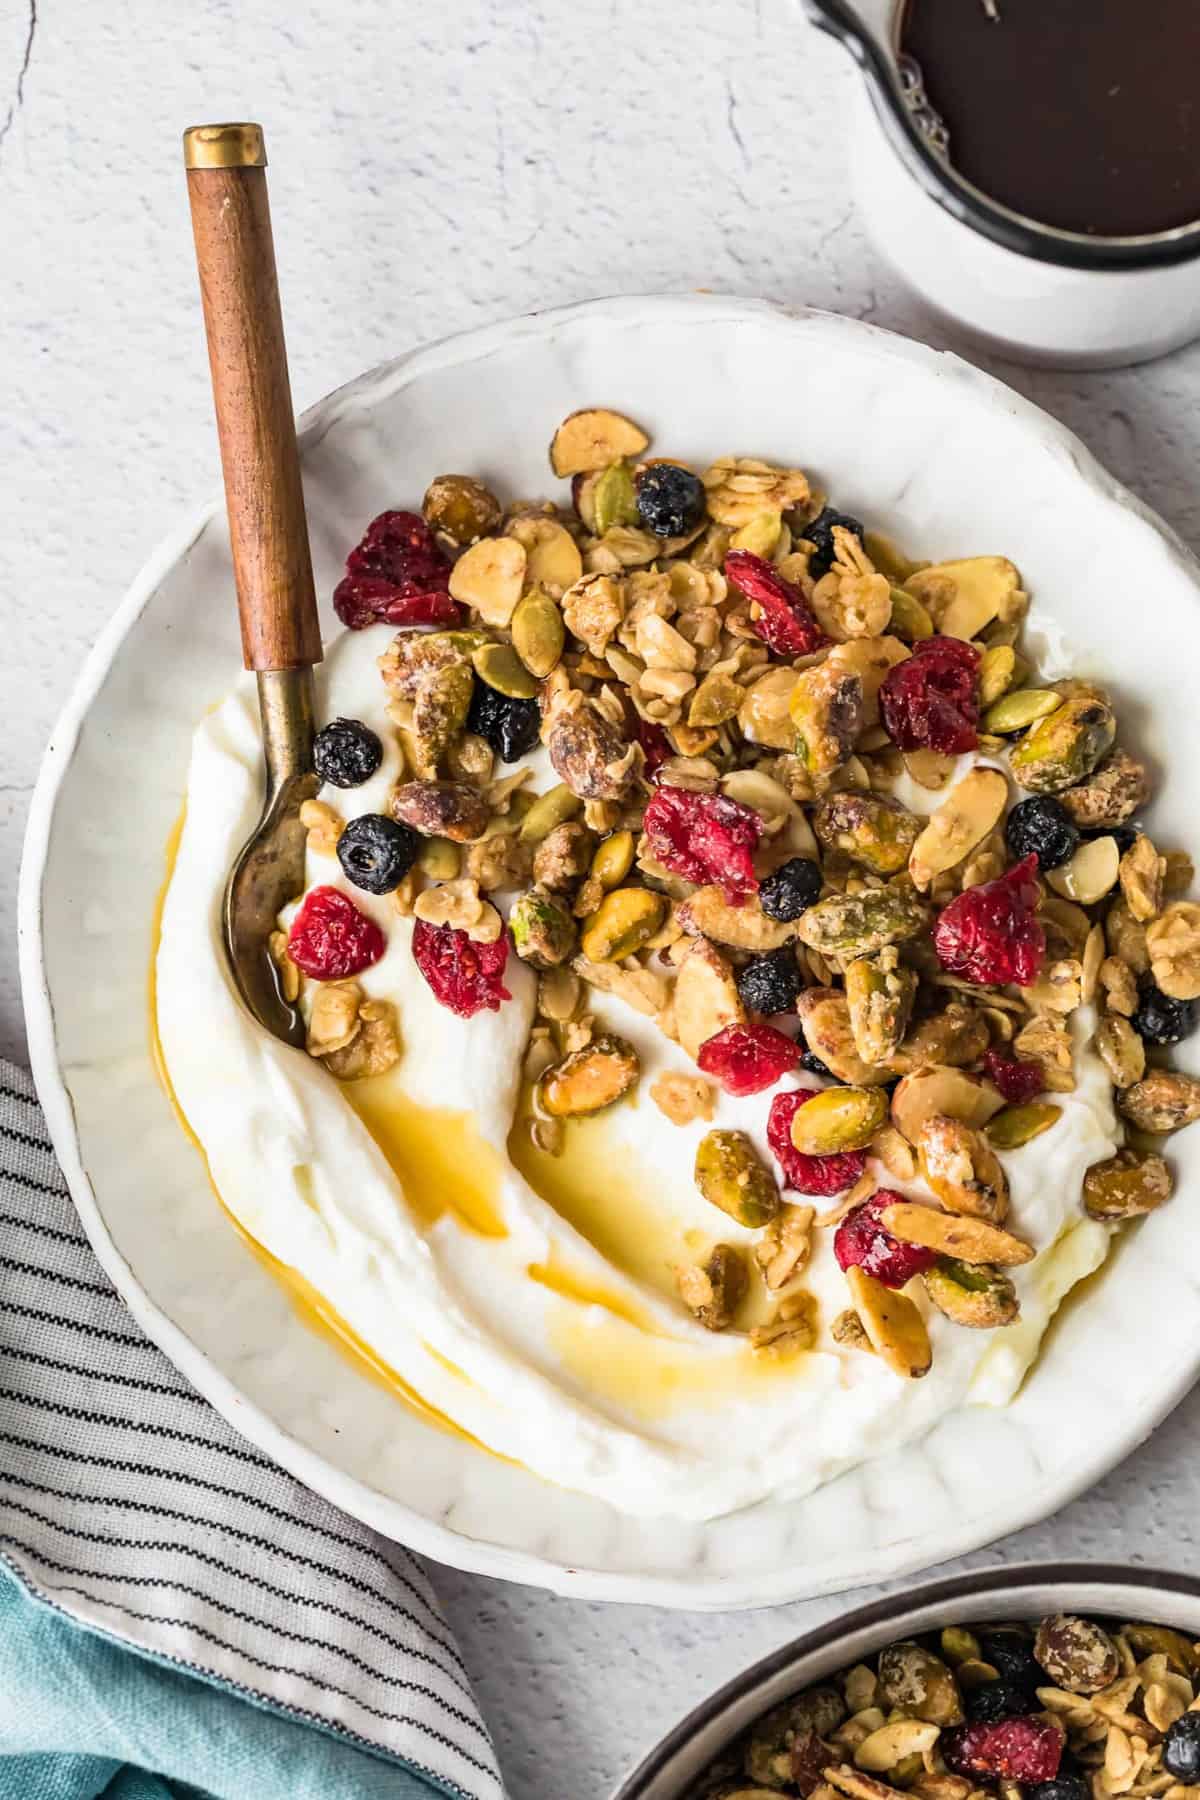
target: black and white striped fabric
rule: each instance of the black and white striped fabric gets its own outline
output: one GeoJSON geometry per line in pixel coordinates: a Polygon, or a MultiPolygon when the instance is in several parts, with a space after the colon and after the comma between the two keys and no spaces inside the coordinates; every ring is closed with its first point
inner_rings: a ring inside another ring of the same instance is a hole
{"type": "Polygon", "coordinates": [[[0,1557],[32,1593],[81,1622],[412,1767],[468,1800],[502,1800],[499,1770],[462,1661],[421,1567],[411,1554],[336,1511],[238,1438],[142,1334],[93,1257],[58,1170],[27,1073],[0,1062],[0,1557]]]}

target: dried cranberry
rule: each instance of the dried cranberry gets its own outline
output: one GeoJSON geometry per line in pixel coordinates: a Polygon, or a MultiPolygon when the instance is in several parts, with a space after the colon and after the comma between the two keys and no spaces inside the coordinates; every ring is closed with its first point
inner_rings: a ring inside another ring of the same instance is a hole
{"type": "Polygon", "coordinates": [[[646,773],[652,777],[663,763],[672,757],[674,753],[668,737],[663,727],[652,721],[639,717],[636,726],[636,738],[644,753],[646,773]]]}
{"type": "Polygon", "coordinates": [[[820,1090],[794,1089],[776,1095],[771,1104],[767,1127],[768,1144],[780,1167],[786,1186],[800,1193],[828,1197],[843,1192],[861,1178],[866,1166],[866,1151],[855,1151],[816,1156],[800,1152],[792,1143],[791,1128],[795,1113],[820,1090]]]}
{"type": "Polygon", "coordinates": [[[878,692],[882,721],[892,741],[902,750],[928,749],[947,754],[956,754],[977,748],[979,711],[978,674],[980,651],[964,640],[934,635],[914,644],[912,655],[891,669],[878,692]]]}
{"type": "Polygon", "coordinates": [[[498,1011],[502,1001],[512,998],[502,981],[509,950],[508,934],[504,931],[494,943],[474,942],[465,931],[447,925],[435,926],[418,919],[414,924],[412,946],[414,960],[438,1001],[462,1018],[470,1018],[483,1009],[498,1011]]]}
{"type": "Polygon", "coordinates": [[[782,1032],[768,1025],[734,1025],[723,1029],[700,1045],[697,1061],[701,1070],[718,1078],[727,1092],[737,1096],[756,1094],[776,1084],[784,1073],[799,1066],[800,1052],[794,1041],[782,1032]]]}
{"type": "Polygon", "coordinates": [[[738,905],[758,890],[752,859],[762,831],[762,820],[755,811],[719,793],[701,792],[665,784],[657,788],[645,810],[643,828],[651,855],[671,872],[698,884],[717,883],[730,903],[738,905]]]}
{"type": "Polygon", "coordinates": [[[381,620],[397,625],[456,625],[464,619],[464,610],[448,593],[450,566],[436,542],[429,526],[417,513],[390,511],[378,515],[346,560],[347,574],[334,591],[333,602],[336,614],[349,629],[359,629],[381,620]]]}
{"type": "Polygon", "coordinates": [[[726,557],[724,571],[727,578],[758,610],[751,618],[752,628],[768,648],[780,655],[790,657],[810,654],[828,642],[798,587],[787,581],[763,558],[746,550],[733,550],[726,557]]]}
{"type": "Polygon", "coordinates": [[[320,885],[309,892],[292,922],[288,939],[288,953],[294,963],[307,975],[316,980],[343,980],[380,961],[386,949],[386,939],[381,929],[355,906],[352,900],[338,888],[320,885]]]}
{"type": "Polygon", "coordinates": [[[905,1243],[897,1239],[882,1225],[879,1215],[889,1205],[903,1202],[904,1196],[891,1190],[880,1189],[869,1199],[851,1211],[837,1228],[834,1240],[834,1252],[839,1265],[844,1270],[857,1265],[888,1288],[902,1288],[909,1280],[933,1266],[937,1259],[937,1253],[923,1247],[905,1243]]]}
{"type": "Polygon", "coordinates": [[[1059,1770],[1065,1737],[1059,1725],[1034,1717],[1021,1716],[990,1724],[968,1724],[943,1732],[939,1745],[948,1768],[961,1775],[990,1775],[1023,1783],[1038,1783],[1053,1780],[1059,1770]]]}
{"type": "Polygon", "coordinates": [[[943,910],[933,928],[934,949],[943,968],[973,983],[988,985],[1012,983],[1027,987],[1036,980],[1045,952],[1045,935],[1036,913],[1039,895],[1036,856],[1031,854],[994,880],[966,890],[943,910]]]}
{"type": "Polygon", "coordinates": [[[839,1759],[838,1754],[812,1729],[798,1730],[792,1741],[790,1756],[790,1782],[803,1800],[807,1800],[820,1787],[824,1785],[824,1770],[839,1759]]]}
{"type": "Polygon", "coordinates": [[[987,1075],[1006,1101],[1012,1104],[1021,1104],[1032,1100],[1045,1089],[1041,1065],[1005,1056],[999,1050],[991,1049],[984,1056],[984,1068],[987,1075]]]}

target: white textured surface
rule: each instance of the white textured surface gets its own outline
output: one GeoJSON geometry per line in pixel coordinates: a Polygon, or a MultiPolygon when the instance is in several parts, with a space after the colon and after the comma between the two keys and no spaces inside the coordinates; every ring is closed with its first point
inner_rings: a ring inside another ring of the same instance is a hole
{"type": "MultiPolygon", "coordinates": [[[[434,12],[366,3],[350,13],[303,3],[234,8],[220,0],[101,9],[73,0],[43,6],[17,106],[30,18],[18,0],[0,9],[0,241],[10,248],[0,340],[6,379],[0,445],[5,481],[0,576],[8,633],[0,677],[0,891],[9,946],[21,818],[42,743],[85,649],[162,527],[218,479],[177,149],[179,128],[198,117],[257,116],[265,120],[296,398],[301,406],[358,370],[423,338],[529,306],[601,293],[693,284],[827,305],[920,334],[920,320],[867,255],[845,194],[841,132],[852,75],[836,51],[801,23],[786,0],[660,8],[641,0],[543,0],[520,11],[470,0],[434,12]]],[[[599,1796],[631,1755],[739,1664],[838,1608],[832,1601],[727,1619],[601,1608],[446,1572],[438,1575],[492,1722],[514,1794],[536,1800],[599,1796]]],[[[1200,428],[1200,350],[1148,369],[1092,377],[1000,372],[1075,428],[1116,473],[1200,545],[1195,469],[1200,428]]],[[[1193,1400],[1127,1468],[1056,1519],[1006,1546],[1004,1554],[1092,1554],[1200,1568],[1194,1529],[1200,1480],[1189,1454],[1200,1408],[1193,1400]]],[[[21,1047],[12,954],[2,968],[4,1045],[21,1047]]]]}

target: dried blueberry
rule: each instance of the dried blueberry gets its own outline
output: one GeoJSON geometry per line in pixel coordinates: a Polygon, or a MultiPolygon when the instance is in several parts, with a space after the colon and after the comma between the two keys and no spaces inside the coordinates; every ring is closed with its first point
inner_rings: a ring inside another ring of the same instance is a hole
{"type": "Polygon", "coordinates": [[[1025,1800],[1093,1800],[1091,1783],[1086,1773],[1077,1767],[1068,1767],[1065,1756],[1056,1777],[1046,1782],[1023,1785],[1022,1792],[1025,1800]]]}
{"type": "Polygon", "coordinates": [[[997,1626],[990,1630],[979,1633],[982,1660],[995,1667],[1001,1680],[1017,1688],[1035,1689],[1039,1685],[1045,1685],[1045,1676],[1033,1653],[1033,1644],[1028,1635],[1014,1627],[997,1626]]]}
{"type": "Polygon", "coordinates": [[[1031,854],[1036,855],[1042,871],[1053,869],[1068,861],[1078,847],[1080,836],[1079,831],[1058,799],[1048,795],[1038,795],[1020,802],[1009,812],[1005,833],[1008,846],[1014,857],[1021,859],[1031,854]]]}
{"type": "Polygon", "coordinates": [[[767,916],[783,923],[789,923],[800,917],[821,895],[822,877],[819,865],[811,859],[798,857],[788,860],[761,882],[759,892],[760,905],[767,916]]]}
{"type": "Polygon", "coordinates": [[[704,517],[706,505],[705,489],[700,479],[689,470],[672,463],[655,463],[642,470],[636,479],[636,497],[639,516],[646,529],[655,535],[666,538],[684,535],[694,529],[704,517]]]}
{"type": "Polygon", "coordinates": [[[1135,824],[1123,824],[1082,832],[1082,837],[1087,840],[1103,837],[1112,837],[1117,844],[1120,853],[1123,857],[1142,834],[1141,827],[1135,824]]]}
{"type": "Polygon", "coordinates": [[[765,1015],[780,1014],[791,1010],[803,985],[803,979],[792,946],[784,946],[755,958],[742,969],[737,978],[738,993],[748,1010],[765,1015]]]}
{"type": "Polygon", "coordinates": [[[476,681],[466,721],[468,730],[484,738],[504,763],[517,762],[535,746],[538,740],[540,719],[537,701],[516,698],[502,694],[485,683],[476,681]]]}
{"type": "Polygon", "coordinates": [[[1200,1712],[1189,1711],[1184,1713],[1169,1727],[1163,1744],[1162,1759],[1164,1768],[1177,1781],[1192,1787],[1200,1783],[1200,1712]]]}
{"type": "Polygon", "coordinates": [[[377,734],[357,719],[336,718],[316,733],[313,749],[314,767],[322,781],[343,789],[353,788],[363,784],[379,769],[383,756],[382,744],[377,734]]]}
{"type": "Polygon", "coordinates": [[[1196,1026],[1196,1003],[1177,999],[1165,995],[1148,974],[1141,977],[1138,987],[1139,1001],[1131,1021],[1134,1029],[1147,1044],[1165,1046],[1180,1043],[1196,1026]]]}
{"type": "Polygon", "coordinates": [[[367,892],[380,895],[393,891],[413,866],[421,846],[421,838],[414,830],[381,814],[366,813],[350,821],[340,834],[337,844],[337,855],[344,873],[353,884],[367,892]]]}
{"type": "Polygon", "coordinates": [[[816,518],[803,528],[802,536],[816,546],[809,563],[809,572],[814,578],[822,576],[829,571],[834,559],[836,548],[832,534],[834,526],[843,527],[862,540],[864,533],[864,524],[853,516],[842,513],[827,505],[816,518]]]}
{"type": "Polygon", "coordinates": [[[831,1071],[814,1052],[806,1048],[802,1053],[800,1061],[800,1066],[807,1071],[827,1078],[832,1081],[836,1080],[831,1071]]]}
{"type": "Polygon", "coordinates": [[[1031,1689],[1004,1679],[998,1679],[968,1690],[965,1696],[965,1709],[968,1720],[972,1723],[994,1724],[1008,1718],[1029,1714],[1037,1709],[1039,1704],[1031,1689]]]}

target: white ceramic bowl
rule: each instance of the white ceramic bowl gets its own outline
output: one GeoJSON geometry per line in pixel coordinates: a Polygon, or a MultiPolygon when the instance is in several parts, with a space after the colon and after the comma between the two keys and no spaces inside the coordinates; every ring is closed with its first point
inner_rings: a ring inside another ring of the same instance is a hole
{"type": "Polygon", "coordinates": [[[778,1702],[872,1655],[890,1643],[954,1624],[1038,1619],[1056,1611],[1173,1627],[1194,1640],[1200,1633],[1200,1581],[1158,1571],[1089,1564],[1043,1563],[971,1573],[889,1597],[829,1622],[776,1651],[736,1677],[692,1711],[639,1763],[614,1796],[614,1800],[686,1800],[696,1782],[747,1727],[778,1702]]]}
{"type": "MultiPolygon", "coordinates": [[[[1056,1509],[1126,1454],[1187,1390],[1200,1357],[1200,1234],[1195,1230],[1200,1130],[1178,1141],[1182,1194],[1129,1235],[1103,1278],[1055,1324],[1047,1353],[1013,1406],[999,1414],[973,1408],[945,1418],[921,1446],[871,1462],[798,1503],[772,1504],[704,1524],[636,1520],[540,1481],[420,1422],[307,1329],[218,1212],[197,1157],[181,1137],[151,1068],[146,1007],[152,913],[196,719],[229,688],[239,665],[225,523],[213,504],[157,551],[97,644],[49,747],[32,809],[21,892],[21,947],[33,1066],[60,1159],[97,1253],[145,1329],[229,1420],[303,1481],[383,1532],[450,1563],[586,1596],[710,1608],[774,1603],[892,1575],[964,1552],[1056,1509]]],[[[307,414],[301,443],[319,593],[328,595],[363,524],[385,506],[414,503],[435,471],[464,467],[519,494],[551,487],[544,446],[556,421],[582,403],[614,404],[644,421],[663,447],[700,459],[733,451],[801,461],[843,504],[927,555],[1006,551],[1024,571],[1038,610],[1075,641],[1078,670],[1111,680],[1135,745],[1171,754],[1175,775],[1154,811],[1167,843],[1196,844],[1189,773],[1200,764],[1200,711],[1193,697],[1197,571],[1178,542],[1106,476],[1072,437],[1018,397],[960,362],[846,319],[706,296],[611,300],[511,322],[430,347],[366,375],[307,414]]]]}

